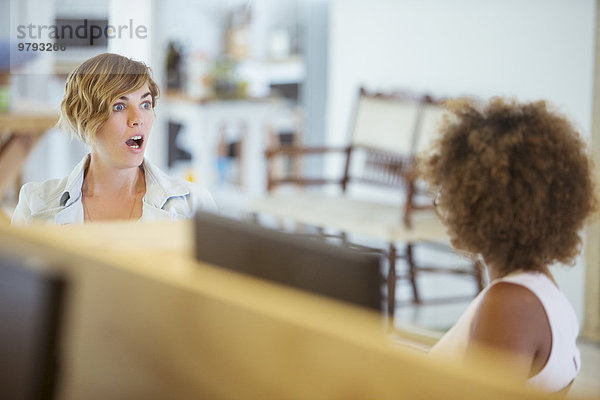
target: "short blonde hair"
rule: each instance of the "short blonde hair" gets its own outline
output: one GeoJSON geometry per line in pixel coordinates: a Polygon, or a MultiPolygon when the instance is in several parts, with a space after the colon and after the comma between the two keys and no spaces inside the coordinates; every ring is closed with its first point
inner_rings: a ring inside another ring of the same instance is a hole
{"type": "Polygon", "coordinates": [[[89,59],[81,64],[72,71],[67,78],[64,97],[61,104],[61,117],[58,125],[70,132],[84,142],[89,144],[94,143],[96,134],[111,115],[113,103],[120,97],[137,90],[147,84],[152,98],[153,109],[159,96],[159,88],[152,78],[150,69],[143,63],[113,53],[104,53],[89,59]]]}

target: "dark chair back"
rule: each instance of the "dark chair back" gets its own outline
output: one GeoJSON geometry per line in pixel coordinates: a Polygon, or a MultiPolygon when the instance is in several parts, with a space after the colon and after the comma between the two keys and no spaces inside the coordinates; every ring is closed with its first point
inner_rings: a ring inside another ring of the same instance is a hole
{"type": "Polygon", "coordinates": [[[58,347],[61,313],[65,290],[65,283],[62,278],[27,266],[23,258],[0,253],[0,392],[2,398],[14,400],[53,399],[58,369],[58,347]]]}

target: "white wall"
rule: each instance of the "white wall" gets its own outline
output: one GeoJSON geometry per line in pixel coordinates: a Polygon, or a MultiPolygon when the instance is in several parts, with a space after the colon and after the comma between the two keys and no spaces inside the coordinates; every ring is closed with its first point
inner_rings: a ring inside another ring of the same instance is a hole
{"type": "Polygon", "coordinates": [[[152,11],[153,1],[149,0],[129,0],[125,2],[118,0],[109,0],[109,25],[114,26],[118,33],[116,38],[108,39],[108,52],[120,54],[126,56],[135,60],[150,64],[151,60],[152,28],[152,11]],[[127,27],[122,30],[121,27],[127,27]]]}
{"type": "MultiPolygon", "coordinates": [[[[347,142],[347,128],[354,98],[360,85],[379,90],[401,89],[447,96],[469,95],[485,98],[498,95],[515,97],[520,100],[547,99],[571,118],[587,136],[591,132],[595,2],[591,0],[452,0],[332,0],[330,9],[327,143],[338,144],[347,142]]],[[[581,320],[583,312],[583,261],[573,271],[556,270],[559,283],[573,304],[581,320]]]]}
{"type": "Polygon", "coordinates": [[[594,38],[594,0],[453,0],[332,0],[329,48],[329,54],[328,139],[335,142],[345,139],[349,113],[357,88],[362,83],[373,89],[399,88],[453,96],[466,94],[484,97],[500,95],[517,97],[522,100],[548,98],[579,123],[586,134],[590,132],[594,38]]]}

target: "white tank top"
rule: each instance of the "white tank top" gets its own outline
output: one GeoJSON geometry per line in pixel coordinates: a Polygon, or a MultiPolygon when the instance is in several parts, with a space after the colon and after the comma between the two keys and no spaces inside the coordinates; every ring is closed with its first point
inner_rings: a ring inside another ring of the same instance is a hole
{"type": "Polygon", "coordinates": [[[528,379],[528,384],[547,391],[559,391],[568,386],[578,373],[580,366],[580,353],[575,343],[579,332],[579,324],[575,313],[571,305],[560,289],[543,273],[529,272],[519,272],[491,282],[471,303],[456,323],[440,340],[430,351],[430,355],[444,357],[463,358],[468,344],[473,319],[479,305],[488,289],[493,285],[499,282],[507,282],[524,286],[537,296],[544,308],[550,325],[552,336],[552,345],[549,357],[543,368],[534,376],[528,379]]]}

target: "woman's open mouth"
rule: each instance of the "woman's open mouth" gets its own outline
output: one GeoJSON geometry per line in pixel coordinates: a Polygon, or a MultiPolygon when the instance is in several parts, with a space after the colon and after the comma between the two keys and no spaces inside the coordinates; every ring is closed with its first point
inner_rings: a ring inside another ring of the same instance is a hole
{"type": "Polygon", "coordinates": [[[128,146],[134,149],[137,149],[141,147],[143,143],[144,140],[142,136],[138,135],[137,135],[128,139],[125,143],[128,146]]]}

